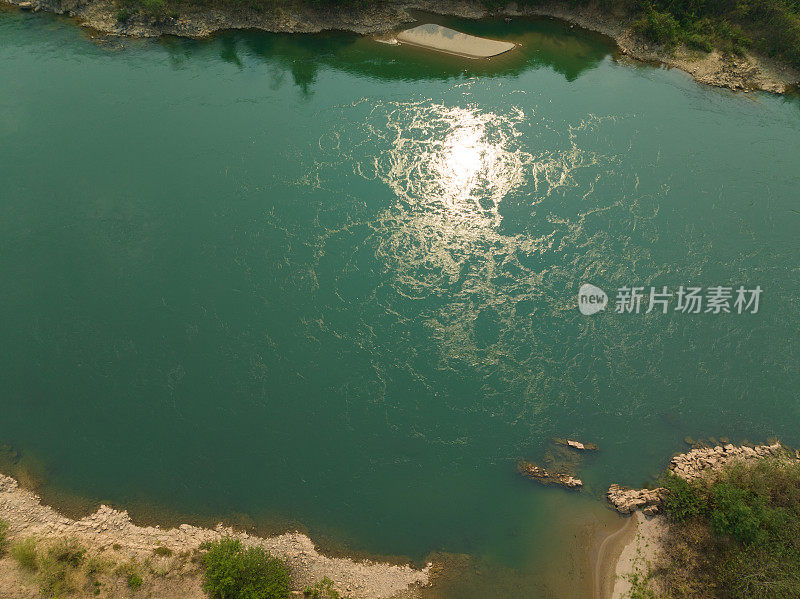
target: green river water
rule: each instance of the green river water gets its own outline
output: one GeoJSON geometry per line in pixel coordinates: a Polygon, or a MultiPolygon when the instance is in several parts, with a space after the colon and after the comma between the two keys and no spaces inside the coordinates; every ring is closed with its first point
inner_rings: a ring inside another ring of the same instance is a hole
{"type": "MultiPolygon", "coordinates": [[[[616,62],[612,43],[552,21],[440,21],[465,31],[521,42],[521,48],[490,62],[443,57],[346,34],[298,36],[230,32],[210,40],[119,40],[97,44],[66,18],[0,11],[0,436],[40,470],[51,493],[204,518],[227,517],[275,531],[298,525],[330,549],[407,557],[420,563],[434,554],[462,555],[493,572],[494,597],[578,596],[539,576],[522,582],[526,572],[556,569],[569,581],[584,575],[565,539],[579,520],[601,532],[620,525],[601,501],[610,482],[639,485],[651,480],[688,436],[799,442],[800,108],[796,99],[700,87],[682,72],[616,62]],[[586,281],[615,296],[621,286],[762,286],[758,314],[580,314],[577,290],[586,281]],[[601,450],[578,466],[586,487],[580,495],[539,487],[515,473],[518,458],[544,459],[555,436],[597,442],[601,450]]],[[[490,596],[472,583],[442,591],[447,597],[490,596]]]]}

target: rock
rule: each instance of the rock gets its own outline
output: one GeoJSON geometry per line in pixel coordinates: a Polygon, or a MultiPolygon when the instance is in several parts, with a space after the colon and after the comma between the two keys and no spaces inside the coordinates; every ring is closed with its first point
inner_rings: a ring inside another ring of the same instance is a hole
{"type": "Polygon", "coordinates": [[[562,445],[581,451],[595,451],[599,448],[595,444],[589,443],[584,443],[576,440],[564,439],[559,439],[554,439],[555,443],[562,445]]]}
{"type": "Polygon", "coordinates": [[[556,483],[569,488],[579,488],[583,486],[583,484],[581,480],[577,478],[567,475],[557,477],[556,483]]]}
{"type": "Polygon", "coordinates": [[[581,480],[565,473],[550,473],[545,469],[531,462],[523,461],[518,462],[517,467],[520,474],[544,484],[552,484],[562,486],[566,488],[575,489],[582,487],[583,484],[581,480]]]}
{"type": "Polygon", "coordinates": [[[641,510],[647,515],[655,515],[660,509],[666,490],[662,488],[650,489],[632,489],[621,486],[617,484],[612,484],[607,493],[607,498],[617,511],[623,514],[629,514],[637,510],[641,510]]]}
{"type": "Polygon", "coordinates": [[[20,2],[18,6],[22,10],[31,10],[33,7],[32,2],[26,1],[22,2],[20,2]]]}
{"type": "MultiPolygon", "coordinates": [[[[718,445],[712,448],[702,448],[694,449],[686,453],[677,455],[671,459],[670,466],[673,473],[686,480],[691,480],[711,471],[715,471],[723,467],[732,460],[749,460],[766,457],[784,455],[787,459],[791,459],[779,441],[768,445],[763,445],[751,447],[745,445],[739,446],[727,443],[723,446],[718,445]]],[[[795,459],[800,459],[800,454],[795,454],[795,459]]]]}

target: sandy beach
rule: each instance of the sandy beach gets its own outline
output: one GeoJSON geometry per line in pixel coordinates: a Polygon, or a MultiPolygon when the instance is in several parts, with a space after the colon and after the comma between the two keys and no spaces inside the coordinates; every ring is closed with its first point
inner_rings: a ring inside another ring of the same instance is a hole
{"type": "Polygon", "coordinates": [[[605,589],[607,593],[602,596],[611,599],[623,599],[628,596],[631,589],[631,577],[637,574],[646,575],[649,568],[658,560],[663,536],[667,530],[667,526],[663,516],[647,517],[640,512],[636,512],[630,519],[631,525],[626,531],[624,544],[617,546],[619,551],[614,559],[609,554],[609,563],[614,564],[613,573],[613,585],[609,584],[605,589]]]}

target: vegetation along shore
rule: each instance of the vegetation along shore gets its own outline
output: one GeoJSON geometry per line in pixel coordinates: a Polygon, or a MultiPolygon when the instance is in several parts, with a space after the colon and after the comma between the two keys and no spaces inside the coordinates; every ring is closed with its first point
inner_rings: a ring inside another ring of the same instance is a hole
{"type": "Polygon", "coordinates": [[[274,32],[304,33],[337,30],[376,35],[389,35],[417,19],[409,11],[417,10],[466,18],[503,17],[554,17],[609,36],[616,41],[624,58],[660,63],[689,72],[698,82],[740,90],[764,90],[776,93],[784,93],[795,88],[800,80],[800,3],[796,0],[766,0],[762,2],[739,0],[621,0],[557,2],[477,0],[415,0],[394,2],[390,0],[235,0],[2,0],[26,10],[42,10],[75,17],[84,25],[105,34],[146,37],[165,35],[205,37],[222,30],[253,29],[274,32]]]}
{"type": "Polygon", "coordinates": [[[42,504],[38,496],[20,487],[15,479],[0,474],[0,595],[5,599],[34,599],[38,597],[164,597],[187,599],[245,597],[252,599],[284,599],[290,595],[323,599],[346,597],[353,599],[375,599],[410,596],[412,590],[428,583],[431,566],[419,569],[404,565],[328,557],[319,553],[307,535],[295,532],[267,538],[257,537],[219,525],[214,530],[184,524],[176,528],[143,527],[133,524],[127,513],[103,505],[95,513],[78,520],[73,520],[42,504]]]}
{"type": "MultiPolygon", "coordinates": [[[[126,512],[102,506],[92,514],[75,521],[42,504],[38,495],[21,487],[15,479],[0,474],[0,589],[4,598],[23,599],[41,597],[171,597],[189,599],[247,597],[254,599],[284,599],[291,597],[371,599],[416,597],[437,576],[431,563],[424,568],[322,555],[307,536],[296,531],[265,539],[219,525],[212,529],[184,524],[172,529],[135,525],[126,512]]],[[[702,444],[675,456],[655,486],[636,490],[612,484],[606,495],[611,508],[631,518],[602,542],[596,555],[595,598],[632,599],[787,599],[800,596],[800,453],[777,442],[762,445],[702,444]]]]}
{"type": "Polygon", "coordinates": [[[627,489],[613,484],[606,495],[614,508],[635,518],[635,532],[617,558],[615,584],[612,595],[613,599],[786,599],[800,597],[800,453],[776,443],[757,446],[724,444],[698,447],[674,457],[658,486],[650,489],[627,489]]]}

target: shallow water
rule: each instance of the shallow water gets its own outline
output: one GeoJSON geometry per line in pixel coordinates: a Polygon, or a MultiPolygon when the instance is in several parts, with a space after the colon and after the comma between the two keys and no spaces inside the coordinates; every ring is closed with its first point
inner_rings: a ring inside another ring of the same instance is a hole
{"type": "MultiPolygon", "coordinates": [[[[799,442],[798,351],[800,112],[796,99],[738,94],[699,86],[679,71],[620,65],[603,39],[551,21],[440,22],[469,33],[520,42],[523,47],[488,63],[440,56],[344,34],[302,36],[232,33],[209,40],[119,41],[98,45],[67,20],[8,11],[0,13],[0,291],[0,378],[0,437],[42,463],[51,488],[126,505],[142,502],[200,516],[239,514],[274,529],[301,522],[316,539],[331,539],[351,550],[423,559],[435,552],[466,554],[501,568],[529,571],[551,563],[554,544],[576,511],[610,526],[599,499],[609,482],[641,484],[663,467],[685,436],[799,442]],[[579,314],[575,294],[584,281],[614,294],[619,286],[762,286],[759,314],[579,314]],[[543,459],[553,436],[593,440],[602,450],[581,465],[585,498],[536,487],[515,474],[516,459],[543,459]]],[[[542,596],[557,585],[538,578],[542,596]]]]}

